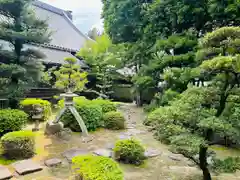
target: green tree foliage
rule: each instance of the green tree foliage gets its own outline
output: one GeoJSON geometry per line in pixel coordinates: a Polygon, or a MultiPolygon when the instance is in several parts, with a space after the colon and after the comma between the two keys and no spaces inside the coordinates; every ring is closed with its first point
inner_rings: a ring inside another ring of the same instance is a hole
{"type": "Polygon", "coordinates": [[[1,87],[1,92],[2,96],[6,96],[12,100],[9,105],[16,106],[18,100],[23,94],[27,88],[40,80],[40,74],[42,66],[40,62],[36,62],[35,60],[44,57],[42,53],[35,49],[30,45],[26,46],[26,44],[36,43],[40,44],[48,42],[50,33],[48,31],[46,23],[36,18],[34,13],[32,9],[30,9],[30,3],[32,3],[32,0],[5,0],[0,2],[0,14],[2,18],[0,25],[1,28],[0,33],[0,38],[2,41],[3,46],[1,47],[0,54],[2,57],[2,63],[0,66],[1,81],[0,79],[1,87]]]}
{"type": "Polygon", "coordinates": [[[78,59],[69,57],[70,58],[65,58],[65,60],[66,64],[63,64],[58,71],[55,71],[54,73],[56,77],[55,87],[64,90],[65,92],[69,91],[72,92],[81,91],[85,88],[85,84],[88,82],[87,79],[87,73],[85,72],[81,72],[81,68],[80,67],[77,63],[77,60],[78,59]]]}
{"type": "Polygon", "coordinates": [[[239,66],[239,47],[235,43],[240,39],[239,27],[223,27],[205,35],[200,42],[201,51],[210,52],[206,49],[220,48],[221,52],[220,54],[214,57],[212,56],[208,59],[201,59],[197,68],[200,70],[200,76],[209,80],[208,87],[195,87],[189,88],[181,94],[179,99],[171,102],[169,106],[161,107],[150,114],[146,122],[146,123],[155,126],[157,137],[167,143],[169,143],[179,152],[190,158],[197,163],[203,172],[204,180],[210,180],[211,176],[208,167],[207,159],[209,146],[217,143],[213,137],[217,135],[235,144],[240,144],[239,138],[240,134],[239,118],[237,118],[239,104],[239,84],[238,80],[240,71],[239,66]],[[199,155],[199,160],[193,157],[197,154],[199,155]]]}
{"type": "Polygon", "coordinates": [[[89,35],[87,36],[93,40],[96,40],[99,35],[100,37],[101,33],[95,26],[94,29],[93,27],[91,30],[89,30],[87,35],[89,35]]]}
{"type": "Polygon", "coordinates": [[[76,176],[75,178],[78,179],[99,180],[123,180],[124,178],[123,172],[117,162],[116,162],[110,158],[98,156],[90,155],[83,155],[81,156],[75,156],[72,160],[72,166],[76,176]]]}
{"type": "MultiPolygon", "coordinates": [[[[153,99],[155,93],[164,91],[169,88],[182,93],[186,89],[189,82],[196,84],[202,84],[203,80],[199,75],[199,71],[195,70],[190,70],[189,67],[197,66],[195,59],[195,55],[198,39],[203,36],[206,32],[210,32],[219,27],[234,25],[240,25],[239,16],[240,12],[239,1],[231,1],[203,0],[197,1],[185,0],[178,1],[170,0],[138,1],[132,0],[121,2],[115,0],[111,1],[103,0],[104,7],[103,13],[105,29],[112,39],[114,43],[127,43],[127,49],[125,52],[125,65],[135,67],[137,75],[134,78],[135,87],[137,94],[141,96],[140,99],[144,99],[144,95],[153,99]],[[164,80],[167,84],[166,89],[159,88],[158,84],[164,80]],[[147,87],[154,91],[150,94],[146,94],[141,87],[147,87]],[[166,55],[157,56],[162,50],[166,55]],[[195,79],[197,75],[199,79],[195,79]]],[[[219,49],[209,49],[211,53],[219,54],[219,49]]],[[[207,55],[203,52],[199,52],[198,57],[207,55]]]]}
{"type": "Polygon", "coordinates": [[[117,50],[117,48],[124,48],[121,46],[116,47],[118,46],[113,45],[109,37],[105,34],[103,34],[103,35],[96,38],[96,41],[93,41],[89,40],[85,45],[85,47],[80,50],[77,54],[77,56],[83,58],[91,68],[91,72],[90,75],[91,75],[97,79],[97,92],[99,96],[105,98],[109,98],[109,96],[112,92],[113,78],[120,63],[120,52],[122,52],[117,50]]]}

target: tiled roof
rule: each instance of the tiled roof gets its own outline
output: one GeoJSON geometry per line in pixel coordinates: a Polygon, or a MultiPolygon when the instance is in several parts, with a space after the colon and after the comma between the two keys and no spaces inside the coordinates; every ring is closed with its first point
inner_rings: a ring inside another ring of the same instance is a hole
{"type": "Polygon", "coordinates": [[[55,7],[37,0],[33,1],[33,8],[38,18],[42,20],[46,20],[48,22],[50,31],[54,32],[53,33],[51,37],[52,38],[51,42],[47,45],[48,44],[44,44],[47,46],[56,47],[60,49],[66,50],[67,49],[75,52],[79,50],[84,45],[87,40],[89,40],[89,37],[82,33],[73,23],[70,16],[70,12],[55,7]]]}

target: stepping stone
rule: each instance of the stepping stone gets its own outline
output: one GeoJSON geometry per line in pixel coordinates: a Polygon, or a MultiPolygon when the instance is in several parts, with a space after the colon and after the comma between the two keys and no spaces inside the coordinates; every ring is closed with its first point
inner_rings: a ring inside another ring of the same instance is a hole
{"type": "Polygon", "coordinates": [[[20,161],[12,164],[13,167],[18,174],[22,175],[35,172],[37,171],[41,171],[43,168],[42,166],[38,164],[31,160],[22,160],[24,161],[20,161]]]}
{"type": "Polygon", "coordinates": [[[72,149],[65,151],[63,154],[63,155],[70,163],[72,160],[72,158],[76,157],[74,156],[85,155],[89,153],[85,150],[81,149],[72,149]]]}
{"type": "Polygon", "coordinates": [[[93,152],[93,153],[99,156],[108,157],[110,157],[108,158],[112,157],[112,151],[105,149],[99,149],[93,152]]]}
{"type": "Polygon", "coordinates": [[[123,134],[118,136],[119,138],[119,139],[123,140],[132,138],[131,137],[131,136],[123,134]]]}
{"type": "Polygon", "coordinates": [[[110,143],[106,145],[106,148],[110,150],[113,150],[115,146],[115,144],[111,143],[110,143]]]}
{"type": "Polygon", "coordinates": [[[150,158],[156,157],[162,154],[162,153],[157,150],[153,149],[149,149],[145,151],[145,157],[150,158]]]}
{"type": "Polygon", "coordinates": [[[145,134],[147,132],[145,131],[144,131],[136,129],[130,129],[128,132],[133,135],[141,134],[145,134]]]}
{"type": "Polygon", "coordinates": [[[169,155],[168,157],[173,160],[176,161],[182,161],[183,157],[182,155],[169,155]]]}
{"type": "Polygon", "coordinates": [[[12,174],[9,170],[9,169],[3,166],[0,166],[0,180],[10,179],[13,175],[12,174]]]}
{"type": "Polygon", "coordinates": [[[47,167],[51,167],[60,165],[62,162],[62,160],[60,159],[55,158],[53,159],[49,159],[44,162],[47,167]]]}

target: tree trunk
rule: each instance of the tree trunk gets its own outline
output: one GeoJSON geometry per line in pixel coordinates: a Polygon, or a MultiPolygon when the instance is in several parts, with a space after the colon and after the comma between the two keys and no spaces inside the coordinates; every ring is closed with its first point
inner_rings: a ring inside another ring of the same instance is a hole
{"type": "Polygon", "coordinates": [[[208,166],[207,161],[207,149],[209,148],[202,146],[201,145],[199,153],[199,157],[200,167],[203,173],[203,180],[211,180],[211,175],[207,166],[208,166]]]}

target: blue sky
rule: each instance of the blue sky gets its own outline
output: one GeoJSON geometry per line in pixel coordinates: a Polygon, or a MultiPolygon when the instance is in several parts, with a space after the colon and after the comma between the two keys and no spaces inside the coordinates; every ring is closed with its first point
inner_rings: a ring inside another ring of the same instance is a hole
{"type": "Polygon", "coordinates": [[[73,11],[73,20],[75,24],[82,32],[87,33],[89,29],[93,27],[97,27],[97,28],[102,30],[103,27],[101,17],[101,13],[102,5],[101,0],[40,0],[42,1],[65,10],[69,10],[73,11]]]}

